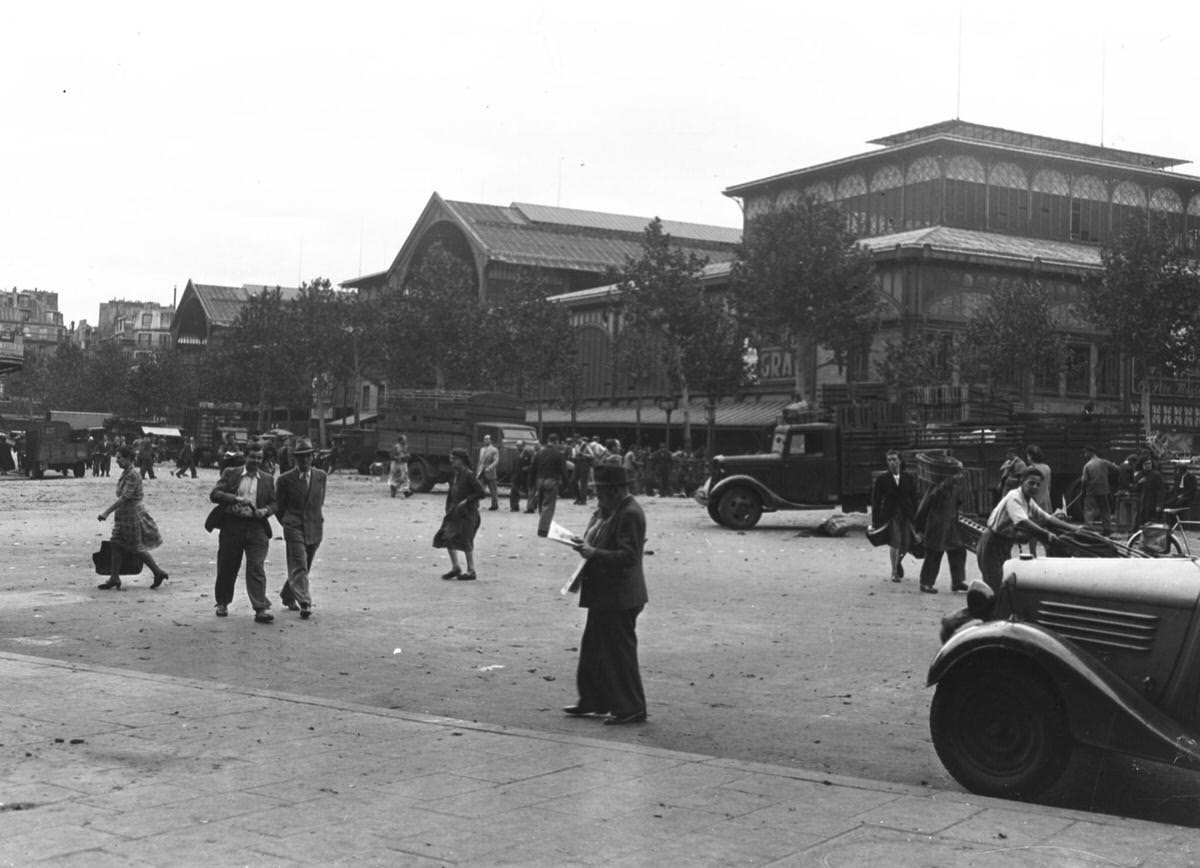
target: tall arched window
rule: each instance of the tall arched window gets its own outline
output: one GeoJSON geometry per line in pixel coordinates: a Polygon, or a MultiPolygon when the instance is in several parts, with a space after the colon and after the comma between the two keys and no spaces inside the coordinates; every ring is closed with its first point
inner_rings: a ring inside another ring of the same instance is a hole
{"type": "Polygon", "coordinates": [[[940,220],[940,186],[941,173],[938,161],[933,157],[926,156],[919,158],[908,166],[905,175],[904,221],[903,225],[905,229],[918,228],[937,224],[940,220]]]}
{"type": "Polygon", "coordinates": [[[837,188],[837,200],[846,215],[848,231],[856,235],[862,235],[866,232],[867,188],[864,176],[857,174],[846,176],[839,180],[837,188]]]}
{"type": "Polygon", "coordinates": [[[1010,162],[999,162],[991,167],[988,177],[988,228],[1001,231],[1024,232],[1028,222],[1028,209],[1029,197],[1027,176],[1021,168],[1010,162]]]}
{"type": "Polygon", "coordinates": [[[901,228],[904,177],[896,166],[886,166],[877,170],[872,176],[869,188],[867,232],[872,235],[879,235],[897,231],[901,228]]]}
{"type": "Polygon", "coordinates": [[[1108,195],[1106,187],[1100,179],[1090,175],[1084,175],[1076,178],[1072,184],[1070,236],[1073,240],[1100,242],[1106,238],[1106,220],[1108,205],[1108,195]]]}
{"type": "Polygon", "coordinates": [[[981,229],[986,227],[986,178],[982,163],[973,157],[960,155],[951,158],[947,163],[945,175],[945,212],[944,221],[946,225],[968,228],[981,229]]]}
{"type": "Polygon", "coordinates": [[[831,203],[835,200],[835,193],[831,182],[823,181],[809,186],[805,189],[805,195],[818,202],[831,203]]]}
{"type": "Polygon", "coordinates": [[[1182,199],[1174,190],[1167,188],[1157,188],[1152,192],[1149,202],[1150,213],[1152,218],[1165,220],[1170,227],[1172,234],[1178,243],[1184,243],[1185,237],[1185,230],[1182,199]]]}
{"type": "Polygon", "coordinates": [[[1111,231],[1115,234],[1123,231],[1129,221],[1146,221],[1147,197],[1141,186],[1130,181],[1122,181],[1114,187],[1112,195],[1111,224],[1111,231]]]}
{"type": "Polygon", "coordinates": [[[1070,229],[1070,186],[1066,175],[1059,171],[1044,169],[1035,173],[1031,183],[1031,199],[1030,230],[1032,234],[1039,237],[1065,239],[1069,237],[1070,229]]]}

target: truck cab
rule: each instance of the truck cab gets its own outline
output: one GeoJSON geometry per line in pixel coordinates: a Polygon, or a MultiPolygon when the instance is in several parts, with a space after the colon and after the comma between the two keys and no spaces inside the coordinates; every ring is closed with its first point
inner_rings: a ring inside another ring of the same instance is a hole
{"type": "Polygon", "coordinates": [[[770,451],[762,454],[729,456],[719,455],[714,458],[711,475],[695,494],[696,500],[706,507],[712,519],[723,526],[741,530],[752,528],[764,512],[789,509],[830,509],[841,502],[841,473],[838,425],[830,423],[779,424],[773,432],[770,451]]]}

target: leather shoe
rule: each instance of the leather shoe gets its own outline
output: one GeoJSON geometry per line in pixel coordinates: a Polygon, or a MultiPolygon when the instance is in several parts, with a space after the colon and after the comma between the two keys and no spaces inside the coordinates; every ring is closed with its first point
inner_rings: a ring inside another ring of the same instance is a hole
{"type": "Polygon", "coordinates": [[[264,611],[257,611],[254,616],[254,621],[257,623],[271,623],[274,621],[274,617],[270,612],[264,611]]]}
{"type": "Polygon", "coordinates": [[[226,604],[216,604],[215,611],[216,616],[221,617],[226,617],[228,614],[228,610],[226,604]]]}
{"type": "Polygon", "coordinates": [[[156,589],[160,587],[163,582],[169,578],[169,574],[164,571],[156,575],[151,585],[151,589],[156,589]]]}
{"type": "Polygon", "coordinates": [[[310,618],[312,613],[310,607],[307,605],[300,605],[300,618],[306,620],[310,618]]]}
{"type": "Polygon", "coordinates": [[[444,580],[450,580],[458,578],[461,573],[460,567],[454,567],[440,577],[444,580]]]}
{"type": "Polygon", "coordinates": [[[960,583],[956,584],[952,584],[951,590],[955,592],[964,592],[968,590],[968,585],[964,583],[960,583]]]}
{"type": "Polygon", "coordinates": [[[291,598],[285,599],[281,596],[280,603],[286,608],[291,611],[296,611],[300,610],[300,607],[295,600],[291,598]]]}
{"type": "Polygon", "coordinates": [[[476,573],[472,570],[460,574],[456,577],[460,581],[472,581],[477,579],[476,573]]]}
{"type": "Polygon", "coordinates": [[[938,589],[930,585],[921,584],[919,587],[920,592],[930,594],[938,594],[938,589]]]}
{"type": "Polygon", "coordinates": [[[119,578],[111,578],[104,583],[97,585],[98,589],[107,590],[121,590],[121,582],[119,578]]]}
{"type": "Polygon", "coordinates": [[[623,715],[617,714],[613,714],[603,720],[605,726],[609,726],[622,725],[645,722],[647,718],[646,711],[638,711],[623,715]]]}
{"type": "Polygon", "coordinates": [[[563,713],[569,716],[577,717],[590,715],[599,713],[578,704],[567,706],[562,708],[563,713]]]}

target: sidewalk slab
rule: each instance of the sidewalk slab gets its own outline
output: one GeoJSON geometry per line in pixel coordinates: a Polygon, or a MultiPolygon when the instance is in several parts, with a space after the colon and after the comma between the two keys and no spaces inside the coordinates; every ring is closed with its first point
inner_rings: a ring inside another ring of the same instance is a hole
{"type": "Polygon", "coordinates": [[[651,748],[601,738],[582,720],[580,736],[505,728],[277,692],[0,653],[5,702],[0,714],[0,866],[499,865],[731,866],[1063,866],[1151,868],[1200,864],[1200,832],[1181,827],[651,748]]]}

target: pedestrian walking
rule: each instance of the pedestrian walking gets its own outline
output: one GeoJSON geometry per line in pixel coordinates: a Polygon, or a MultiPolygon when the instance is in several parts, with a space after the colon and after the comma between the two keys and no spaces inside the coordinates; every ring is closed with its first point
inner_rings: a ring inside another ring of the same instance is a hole
{"type": "Polygon", "coordinates": [[[478,505],[484,496],[482,485],[470,466],[469,455],[465,449],[456,448],[451,451],[452,476],[446,499],[444,520],[434,538],[434,547],[446,548],[451,564],[451,569],[442,575],[443,579],[473,580],[477,578],[474,560],[474,540],[481,522],[478,505]],[[467,567],[465,572],[461,569],[456,552],[462,551],[467,567]]]}
{"type": "Polygon", "coordinates": [[[586,560],[577,579],[579,606],[588,610],[580,647],[576,678],[578,700],[562,710],[570,716],[605,715],[605,725],[639,724],[647,719],[647,707],[638,659],[637,620],[649,598],[642,563],[647,528],[643,510],[629,491],[627,475],[621,466],[603,465],[595,467],[595,483],[599,504],[575,550],[586,560]]]}
{"type": "Polygon", "coordinates": [[[1152,456],[1147,455],[1141,461],[1139,471],[1133,482],[1133,490],[1137,499],[1137,512],[1135,518],[1135,527],[1139,528],[1159,519],[1164,489],[1163,479],[1152,456]]]}
{"type": "Polygon", "coordinates": [[[221,508],[210,515],[208,526],[220,527],[219,536],[215,590],[216,616],[227,617],[238,573],[245,558],[245,589],[255,613],[254,620],[258,623],[271,623],[274,619],[266,592],[265,559],[268,552],[271,535],[268,519],[276,510],[275,480],[261,469],[263,454],[261,444],[252,443],[247,446],[243,464],[227,467],[210,493],[210,500],[221,508]]]}
{"type": "Polygon", "coordinates": [[[289,452],[295,465],[276,480],[276,517],[283,530],[288,576],[280,592],[281,604],[291,611],[299,610],[301,619],[307,619],[311,616],[312,603],[309,576],[314,558],[323,538],[323,507],[326,490],[326,473],[322,470],[312,467],[313,445],[308,438],[299,438],[289,452]]]}
{"type": "Polygon", "coordinates": [[[891,566],[891,581],[900,582],[904,574],[901,560],[909,551],[913,537],[912,524],[917,506],[915,484],[911,476],[903,472],[903,463],[897,450],[889,450],[885,456],[887,471],[876,478],[872,488],[871,511],[871,523],[874,528],[889,527],[888,542],[891,566]]]}
{"type": "Polygon", "coordinates": [[[509,499],[510,512],[520,512],[520,500],[525,485],[527,472],[532,463],[532,451],[527,449],[525,441],[517,440],[515,446],[515,454],[511,472],[509,499]]]}
{"type": "Polygon", "coordinates": [[[539,537],[546,537],[554,517],[559,491],[567,485],[566,461],[560,449],[557,435],[551,434],[546,445],[537,455],[534,460],[534,470],[536,482],[536,493],[539,518],[537,533],[539,537]]]}
{"type": "Polygon", "coordinates": [[[176,478],[182,477],[190,471],[191,478],[197,478],[195,447],[195,442],[193,437],[188,437],[182,446],[177,456],[177,468],[175,474],[176,478]]]}
{"type": "Polygon", "coordinates": [[[965,577],[966,548],[958,522],[961,507],[960,484],[963,473],[962,463],[952,459],[952,474],[928,489],[916,511],[914,523],[925,549],[925,557],[921,567],[919,590],[925,593],[937,593],[936,583],[944,553],[950,568],[952,591],[964,591],[967,587],[965,577]]]}
{"type": "Polygon", "coordinates": [[[491,436],[485,434],[482,439],[483,443],[479,452],[477,476],[485,487],[491,501],[489,511],[495,511],[499,510],[498,493],[498,481],[497,477],[499,461],[499,452],[497,448],[492,442],[491,436]]]}
{"type": "Polygon", "coordinates": [[[396,442],[392,447],[390,452],[389,481],[390,496],[394,498],[399,492],[405,499],[413,494],[408,474],[408,463],[409,459],[406,436],[402,433],[398,433],[396,442]]]}
{"type": "Polygon", "coordinates": [[[156,590],[170,575],[159,567],[149,551],[162,544],[162,538],[156,523],[143,504],[143,488],[141,476],[134,468],[134,452],[129,446],[123,446],[116,452],[116,460],[122,472],[118,478],[115,502],[97,517],[102,522],[115,513],[110,545],[111,559],[111,577],[98,588],[105,590],[119,590],[122,586],[120,571],[123,560],[139,557],[151,570],[154,577],[151,588],[156,590]]]}

